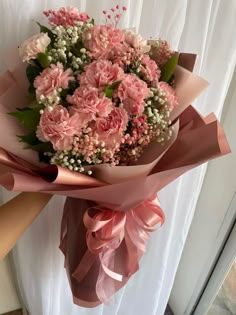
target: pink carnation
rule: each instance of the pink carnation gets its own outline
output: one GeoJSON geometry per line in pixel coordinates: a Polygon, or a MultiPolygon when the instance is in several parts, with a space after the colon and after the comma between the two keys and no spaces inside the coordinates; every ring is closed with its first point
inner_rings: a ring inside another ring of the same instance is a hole
{"type": "Polygon", "coordinates": [[[55,97],[54,91],[57,91],[59,88],[66,89],[68,88],[69,82],[74,80],[71,69],[67,69],[65,72],[62,64],[58,63],[57,64],[57,65],[52,64],[49,68],[44,69],[41,74],[37,77],[36,78],[34,82],[34,86],[36,89],[36,96],[37,100],[39,100],[41,95],[48,97],[48,96],[55,97]]]}
{"type": "Polygon", "coordinates": [[[41,134],[40,139],[43,140],[43,137],[46,141],[50,141],[53,145],[54,150],[67,150],[71,149],[74,135],[77,129],[74,120],[70,118],[69,114],[66,108],[60,105],[56,105],[52,111],[45,109],[40,119],[38,134],[41,134]]]}
{"type": "Polygon", "coordinates": [[[85,72],[80,75],[79,75],[78,79],[80,80],[80,85],[89,85],[98,88],[103,88],[111,84],[116,81],[122,80],[124,76],[124,72],[122,68],[117,65],[113,65],[110,61],[104,60],[99,60],[93,62],[89,65],[85,67],[85,72]]]}
{"type": "Polygon", "coordinates": [[[129,98],[127,98],[121,103],[121,107],[124,107],[127,112],[131,114],[139,114],[139,115],[143,113],[144,109],[144,108],[146,105],[147,104],[143,101],[139,102],[135,102],[135,101],[129,98]]]}
{"type": "Polygon", "coordinates": [[[156,63],[156,62],[151,59],[150,58],[148,55],[143,55],[141,59],[142,66],[141,67],[141,74],[143,75],[144,79],[144,80],[152,82],[156,85],[160,77],[161,73],[161,72],[156,63]]]}
{"type": "Polygon", "coordinates": [[[36,59],[38,54],[40,53],[44,53],[46,50],[51,41],[47,34],[45,33],[40,33],[31,37],[24,41],[22,45],[19,48],[19,55],[23,62],[29,61],[32,59],[36,59]]]}
{"type": "Polygon", "coordinates": [[[177,52],[172,51],[167,41],[159,39],[160,40],[154,41],[152,40],[148,43],[151,44],[151,48],[149,54],[151,58],[151,59],[155,60],[155,61],[160,68],[177,52]]]}
{"type": "Polygon", "coordinates": [[[99,140],[104,141],[106,147],[115,147],[116,144],[120,144],[128,123],[128,115],[126,111],[122,108],[116,108],[105,118],[100,118],[96,120],[95,127],[95,132],[98,134],[99,140]]]}
{"type": "Polygon", "coordinates": [[[116,64],[123,68],[132,64],[137,57],[137,53],[134,48],[131,47],[126,44],[120,43],[110,49],[105,51],[102,56],[105,59],[109,60],[114,64],[116,64]]]}
{"type": "Polygon", "coordinates": [[[112,102],[109,98],[105,97],[104,93],[100,93],[97,88],[91,87],[82,86],[82,87],[77,88],[72,96],[68,96],[67,99],[68,103],[75,105],[70,107],[70,111],[72,114],[79,113],[81,117],[85,117],[84,118],[87,122],[91,120],[96,119],[96,116],[105,117],[112,111],[113,107],[112,102]]]}
{"type": "Polygon", "coordinates": [[[138,49],[141,53],[145,53],[149,52],[150,48],[150,44],[149,46],[146,39],[145,41],[141,36],[141,35],[129,30],[128,30],[126,31],[125,32],[125,42],[129,45],[136,49],[138,49]]]}
{"type": "Polygon", "coordinates": [[[90,29],[86,32],[83,33],[83,41],[85,48],[86,48],[90,51],[92,56],[96,58],[99,58],[105,51],[110,49],[124,40],[124,32],[121,30],[111,25],[95,25],[90,29]]]}
{"type": "Polygon", "coordinates": [[[40,141],[44,142],[48,142],[49,141],[45,138],[41,128],[39,124],[36,130],[36,136],[40,141]]]}
{"type": "Polygon", "coordinates": [[[178,105],[178,100],[174,90],[169,84],[163,81],[161,82],[159,82],[158,87],[165,93],[166,105],[170,108],[168,109],[173,110],[174,107],[178,105]]]}
{"type": "Polygon", "coordinates": [[[136,75],[129,74],[128,73],[119,85],[118,90],[118,96],[123,103],[128,112],[129,112],[133,114],[140,114],[143,112],[145,103],[144,104],[144,99],[148,98],[150,95],[150,91],[147,86],[146,82],[143,81],[139,79],[136,75]]]}

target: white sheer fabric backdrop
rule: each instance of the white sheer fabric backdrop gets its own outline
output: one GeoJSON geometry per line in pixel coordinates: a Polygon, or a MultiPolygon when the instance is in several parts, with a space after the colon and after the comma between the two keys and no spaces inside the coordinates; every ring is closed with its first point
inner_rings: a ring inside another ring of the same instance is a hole
{"type": "MultiPolygon", "coordinates": [[[[186,238],[200,191],[205,171],[205,165],[190,172],[170,185],[159,193],[162,205],[166,215],[166,223],[161,230],[153,234],[147,248],[147,252],[141,262],[140,270],[116,296],[110,305],[98,307],[94,309],[86,309],[73,305],[69,286],[63,266],[63,256],[58,248],[59,242],[60,222],[63,209],[63,197],[54,197],[48,206],[17,243],[13,253],[19,287],[25,304],[31,315],[129,315],[163,315],[186,238]]],[[[199,55],[197,65],[195,70],[211,82],[209,89],[199,98],[195,105],[204,114],[214,111],[219,117],[222,110],[224,100],[236,61],[235,21],[236,7],[236,1],[212,0],[125,0],[121,1],[105,0],[70,1],[24,0],[19,1],[11,0],[0,0],[0,31],[1,49],[17,46],[28,36],[37,30],[32,19],[42,21],[41,11],[50,8],[56,8],[67,5],[76,5],[95,17],[97,22],[102,22],[102,9],[110,9],[114,4],[126,5],[128,10],[120,26],[125,27],[131,27],[136,26],[143,36],[156,38],[160,37],[169,41],[174,49],[189,52],[193,52],[199,55]]],[[[3,191],[3,202],[10,198],[13,194],[3,191]]],[[[0,59],[0,71],[5,69],[0,59]]]]}

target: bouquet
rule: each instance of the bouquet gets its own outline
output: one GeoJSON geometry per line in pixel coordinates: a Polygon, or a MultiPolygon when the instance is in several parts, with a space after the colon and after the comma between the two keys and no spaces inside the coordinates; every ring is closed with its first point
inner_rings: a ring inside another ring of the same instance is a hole
{"type": "Polygon", "coordinates": [[[87,307],[93,307],[109,301],[116,291],[120,289],[139,268],[139,262],[145,251],[145,245],[156,226],[164,224],[164,214],[156,196],[157,192],[183,173],[212,158],[228,153],[229,148],[222,129],[212,113],[204,119],[190,104],[207,85],[206,81],[192,73],[196,55],[182,54],[171,50],[167,42],[161,39],[148,41],[132,30],[121,30],[117,26],[126,8],[117,6],[109,14],[104,10],[105,25],[98,25],[85,13],[81,13],[74,7],[62,8],[58,11],[49,10],[44,13],[49,23],[49,27],[39,24],[40,32],[26,40],[17,51],[6,54],[9,70],[0,77],[0,113],[1,129],[7,131],[0,143],[0,162],[2,166],[0,184],[9,190],[20,191],[39,191],[67,196],[61,228],[61,249],[65,256],[65,264],[75,304],[87,307]]]}

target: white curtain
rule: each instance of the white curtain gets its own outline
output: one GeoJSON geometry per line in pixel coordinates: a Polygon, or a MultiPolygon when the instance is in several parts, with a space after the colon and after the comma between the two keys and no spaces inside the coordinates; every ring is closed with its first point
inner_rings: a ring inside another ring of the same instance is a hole
{"type": "MultiPolygon", "coordinates": [[[[31,315],[134,315],[163,315],[167,304],[180,258],[191,222],[205,172],[205,165],[192,171],[177,180],[159,193],[162,205],[166,215],[166,221],[164,227],[159,231],[154,233],[147,247],[147,251],[141,262],[140,270],[121,291],[117,293],[113,301],[107,306],[101,306],[94,309],[86,309],[73,305],[70,291],[63,265],[63,257],[58,248],[59,242],[60,223],[63,206],[63,198],[56,196],[21,238],[13,251],[13,255],[18,283],[23,300],[31,315]]],[[[116,4],[125,5],[128,10],[121,22],[120,27],[135,27],[147,38],[151,37],[156,38],[160,37],[169,41],[175,50],[198,53],[198,60],[195,71],[209,80],[211,84],[207,91],[199,98],[195,105],[204,114],[214,111],[219,117],[222,110],[223,104],[236,61],[236,42],[235,38],[236,20],[236,0],[121,0],[117,1],[109,0],[72,0],[68,1],[56,0],[0,0],[0,36],[1,48],[15,47],[36,30],[33,20],[43,21],[40,12],[46,9],[69,5],[75,5],[86,11],[101,23],[103,19],[102,10],[110,8],[116,4]]],[[[13,195],[3,190],[3,202],[13,195]]],[[[0,69],[4,70],[4,65],[0,59],[0,69]]]]}

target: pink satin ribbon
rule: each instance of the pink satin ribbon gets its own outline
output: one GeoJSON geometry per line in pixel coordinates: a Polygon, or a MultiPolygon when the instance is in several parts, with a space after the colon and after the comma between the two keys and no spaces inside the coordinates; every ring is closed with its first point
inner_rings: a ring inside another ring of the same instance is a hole
{"type": "Polygon", "coordinates": [[[95,261],[99,256],[100,264],[100,269],[96,285],[96,293],[101,302],[107,303],[115,291],[115,281],[121,282],[128,278],[138,270],[139,266],[139,261],[145,250],[145,246],[150,237],[149,233],[154,231],[157,224],[163,225],[165,219],[164,214],[160,206],[159,200],[155,197],[148,199],[138,206],[126,212],[116,211],[100,206],[95,206],[87,209],[84,215],[83,221],[87,231],[87,245],[88,249],[77,268],[73,274],[74,278],[81,282],[87,274],[95,261]],[[115,254],[121,245],[127,249],[122,253],[126,256],[119,260],[119,254],[115,254]],[[112,281],[113,287],[104,283],[108,276],[112,281]]]}

